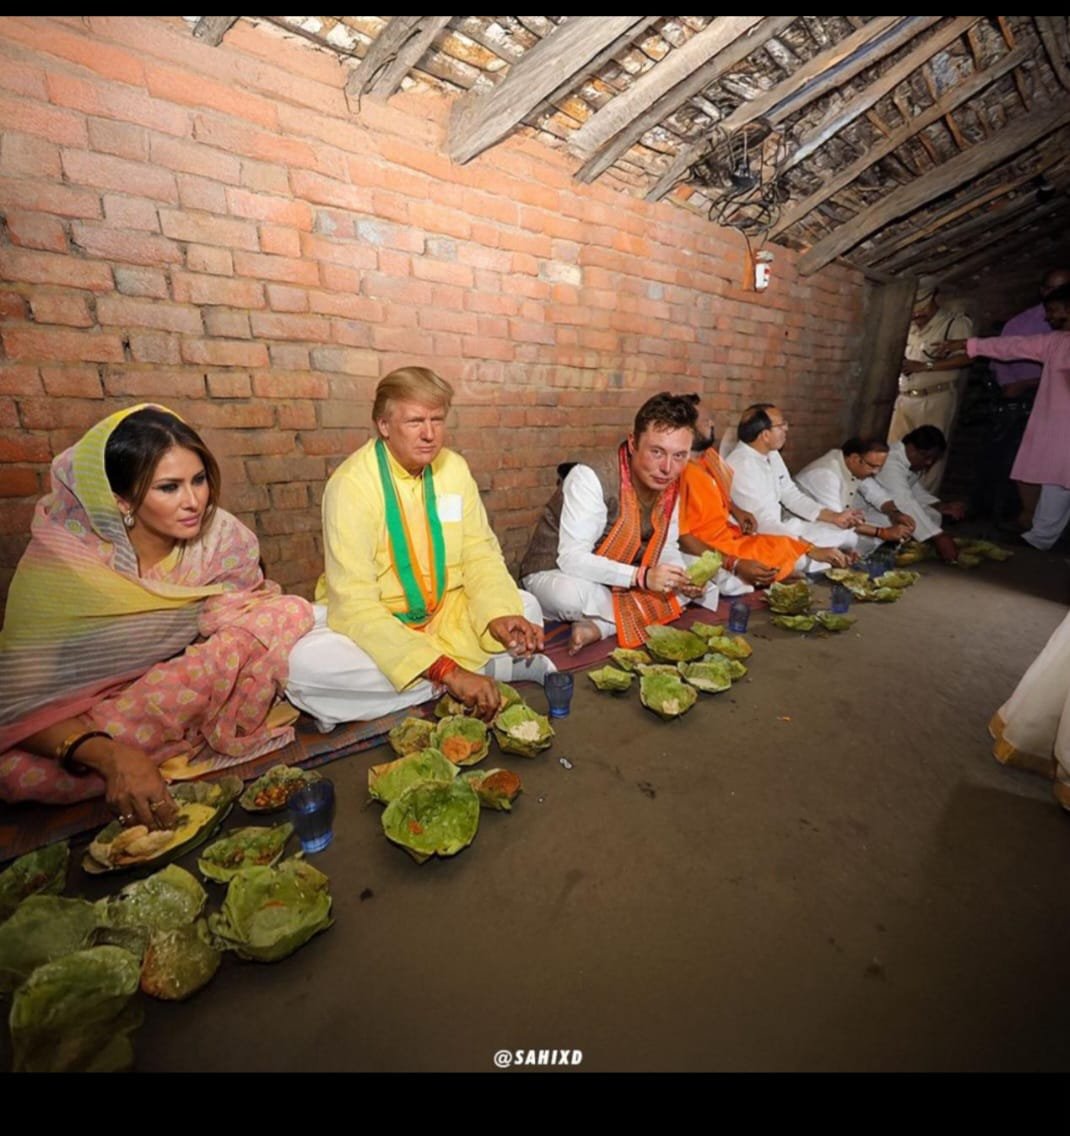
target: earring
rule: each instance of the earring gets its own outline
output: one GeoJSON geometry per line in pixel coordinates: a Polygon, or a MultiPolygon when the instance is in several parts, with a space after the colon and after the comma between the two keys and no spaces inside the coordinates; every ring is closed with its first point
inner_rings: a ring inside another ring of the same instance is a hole
{"type": "Polygon", "coordinates": [[[133,528],[135,524],[135,516],[131,513],[123,513],[122,516],[123,523],[126,529],[129,530],[133,528]]]}

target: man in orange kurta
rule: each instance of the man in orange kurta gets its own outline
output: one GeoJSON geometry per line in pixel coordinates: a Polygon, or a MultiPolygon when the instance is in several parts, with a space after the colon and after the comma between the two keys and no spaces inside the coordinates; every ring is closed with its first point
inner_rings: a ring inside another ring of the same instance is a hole
{"type": "Polygon", "coordinates": [[[681,476],[680,503],[680,548],[687,553],[699,556],[707,547],[718,551],[725,559],[724,568],[751,586],[764,586],[787,577],[797,569],[804,570],[807,558],[839,566],[847,563],[847,557],[840,550],[816,547],[804,540],[788,536],[755,533],[756,523],[753,515],[731,504],[732,470],[716,451],[711,438],[702,441],[706,448],[695,453],[681,476]]]}

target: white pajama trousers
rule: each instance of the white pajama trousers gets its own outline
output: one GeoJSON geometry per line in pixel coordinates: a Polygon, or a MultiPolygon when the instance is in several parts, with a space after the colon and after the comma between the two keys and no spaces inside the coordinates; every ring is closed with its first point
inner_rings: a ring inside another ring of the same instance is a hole
{"type": "MultiPolygon", "coordinates": [[[[367,653],[346,636],[327,627],[327,605],[314,604],[315,624],[313,629],[295,644],[289,659],[289,678],[285,694],[290,702],[313,717],[322,732],[327,732],[340,723],[369,720],[423,703],[436,695],[435,687],[423,678],[401,691],[396,690],[367,653]]],[[[491,657],[482,672],[502,681],[525,681],[525,663],[504,653],[491,657]]],[[[541,626],[544,618],[535,598],[521,590],[525,618],[541,626]]]]}
{"type": "Polygon", "coordinates": [[[1043,484],[1034,516],[1032,526],[1021,538],[1037,549],[1044,550],[1050,549],[1057,542],[1070,520],[1070,489],[1054,484],[1043,484]]]}

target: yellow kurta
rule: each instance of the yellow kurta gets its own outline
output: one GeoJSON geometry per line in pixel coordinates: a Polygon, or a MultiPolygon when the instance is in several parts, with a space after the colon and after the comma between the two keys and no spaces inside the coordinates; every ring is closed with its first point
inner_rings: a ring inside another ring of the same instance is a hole
{"type": "MultiPolygon", "coordinates": [[[[469,669],[478,670],[503,647],[485,631],[494,618],[523,613],[519,591],[507,569],[466,461],[454,452],[443,448],[431,466],[444,540],[447,576],[442,602],[430,621],[418,630],[401,622],[392,613],[407,610],[405,595],[391,557],[384,503],[373,440],[351,455],[331,476],[325,489],[322,508],[326,572],[317,585],[316,600],[327,604],[327,626],[351,639],[370,656],[398,691],[406,688],[443,654],[469,669]]],[[[404,511],[419,567],[429,591],[431,555],[426,524],[422,479],[407,473],[388,453],[400,505],[404,511]]]]}

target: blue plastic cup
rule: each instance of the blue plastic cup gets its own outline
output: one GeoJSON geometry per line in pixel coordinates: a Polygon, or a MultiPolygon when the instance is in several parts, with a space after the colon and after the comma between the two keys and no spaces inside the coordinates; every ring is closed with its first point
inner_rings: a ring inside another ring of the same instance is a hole
{"type": "Polygon", "coordinates": [[[544,688],[549,706],[549,715],[552,719],[568,716],[574,689],[574,676],[570,673],[558,671],[546,675],[544,682],[544,688]]]}
{"type": "Polygon", "coordinates": [[[730,607],[728,626],[729,631],[738,634],[742,634],[746,632],[749,620],[750,608],[743,599],[735,599],[730,607]]]}
{"type": "Polygon", "coordinates": [[[845,614],[849,610],[852,596],[848,588],[843,583],[835,582],[831,588],[830,607],[831,611],[835,614],[845,614]]]}
{"type": "Polygon", "coordinates": [[[328,847],[333,838],[333,823],[335,812],[335,795],[333,783],[329,780],[323,779],[312,782],[291,797],[288,802],[289,817],[305,853],[315,853],[328,847]]]}

